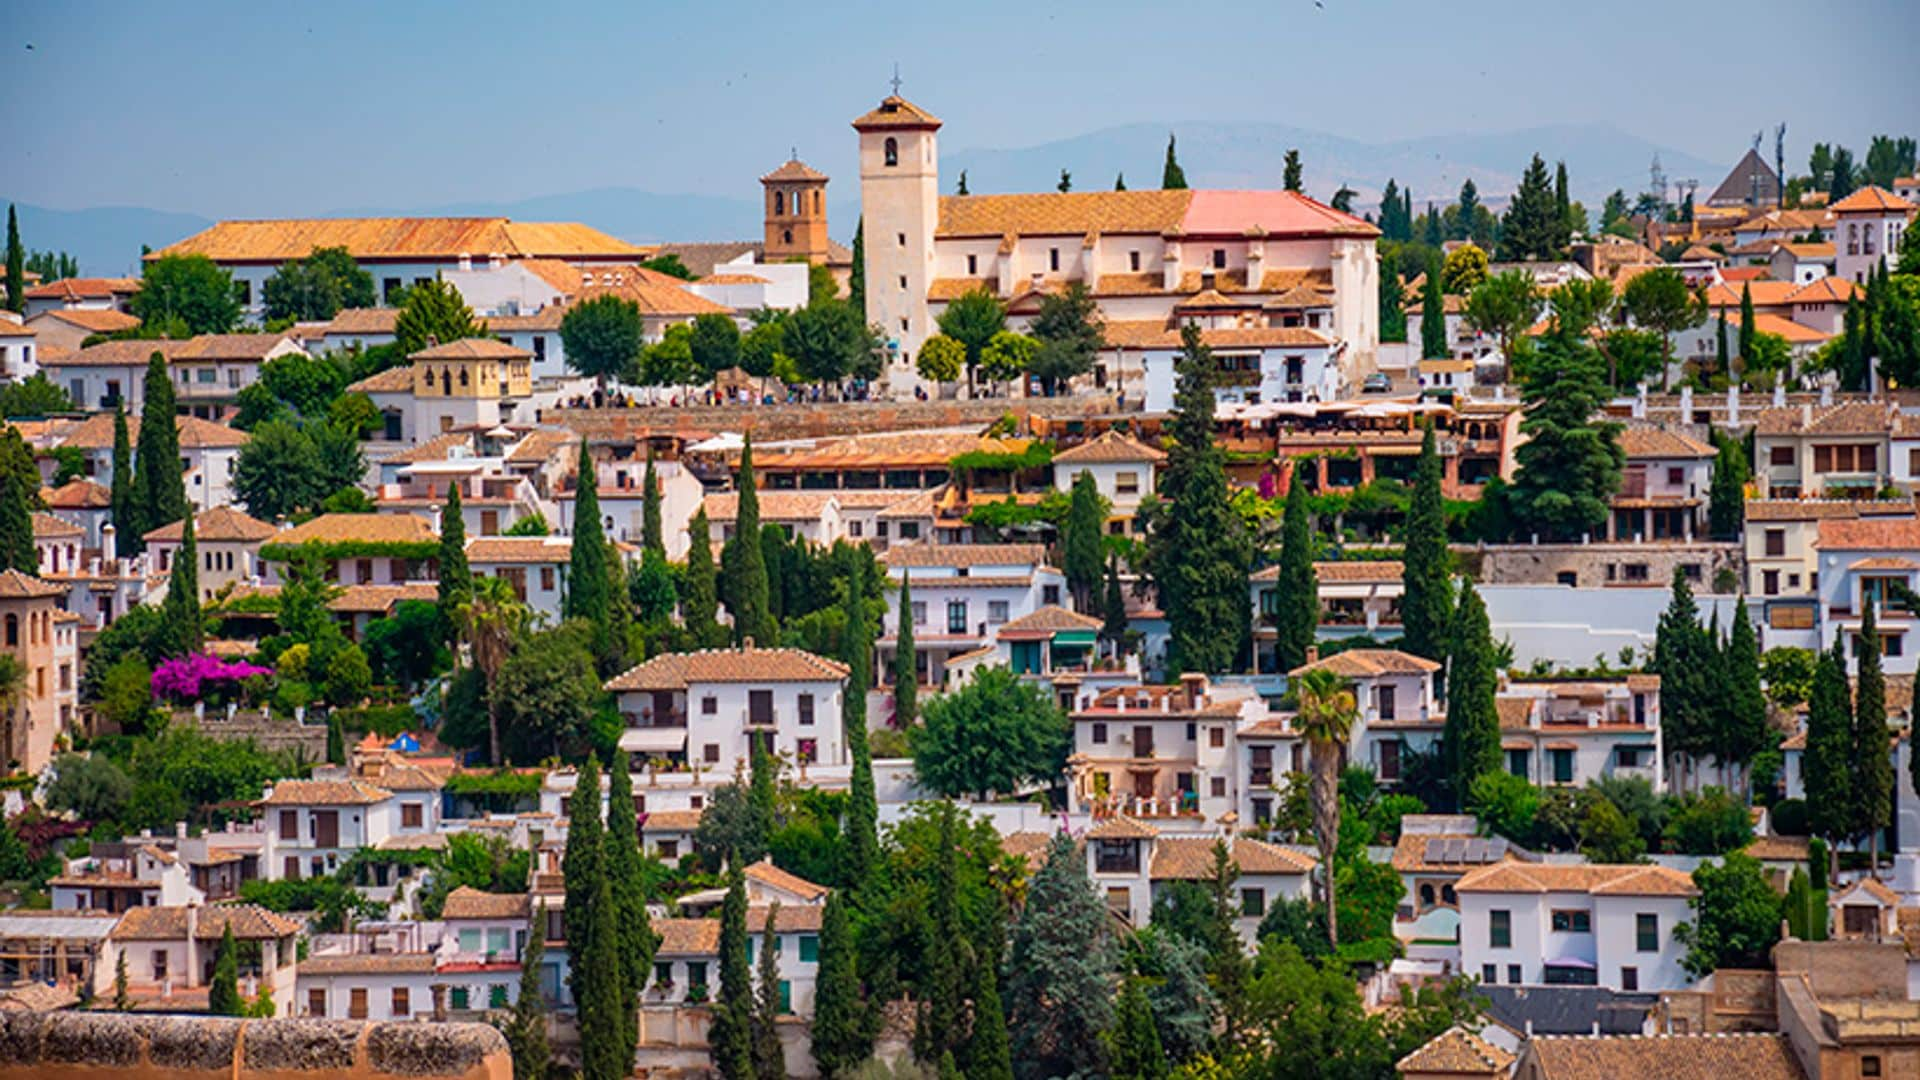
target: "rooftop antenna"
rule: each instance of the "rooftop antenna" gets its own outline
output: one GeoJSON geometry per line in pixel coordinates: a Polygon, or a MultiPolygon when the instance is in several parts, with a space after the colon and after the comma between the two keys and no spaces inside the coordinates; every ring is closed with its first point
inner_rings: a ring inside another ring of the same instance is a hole
{"type": "MultiPolygon", "coordinates": [[[[1749,205],[1757,209],[1760,203],[1760,184],[1761,176],[1757,170],[1749,169],[1750,190],[1749,205]]],[[[1752,139],[1751,148],[1753,155],[1757,158],[1760,145],[1764,137],[1764,130],[1756,132],[1752,139]]]]}
{"type": "Polygon", "coordinates": [[[891,80],[892,94],[897,97],[902,81],[900,77],[898,61],[893,64],[893,75],[891,80]]]}

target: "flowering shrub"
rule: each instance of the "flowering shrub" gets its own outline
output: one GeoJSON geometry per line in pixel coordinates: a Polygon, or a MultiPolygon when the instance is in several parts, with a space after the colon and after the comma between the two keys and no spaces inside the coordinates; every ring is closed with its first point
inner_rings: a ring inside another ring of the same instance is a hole
{"type": "Polygon", "coordinates": [[[158,696],[180,701],[194,701],[219,690],[236,688],[245,680],[260,676],[271,676],[272,670],[243,662],[228,662],[207,654],[197,654],[164,661],[153,673],[151,680],[152,691],[158,696]]]}

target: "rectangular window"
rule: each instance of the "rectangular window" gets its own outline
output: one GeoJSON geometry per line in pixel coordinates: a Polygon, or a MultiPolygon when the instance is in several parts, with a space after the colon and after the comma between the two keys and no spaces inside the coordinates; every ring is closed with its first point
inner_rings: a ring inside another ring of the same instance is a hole
{"type": "Polygon", "coordinates": [[[1659,952],[1659,922],[1657,914],[1639,912],[1636,916],[1636,949],[1640,952],[1659,952]]]}
{"type": "Polygon", "coordinates": [[[484,938],[483,930],[477,928],[462,928],[458,934],[460,952],[471,954],[478,954],[483,950],[484,938]]]}
{"type": "Polygon", "coordinates": [[[949,634],[962,634],[966,632],[968,615],[966,602],[962,600],[949,601],[947,608],[947,629],[949,634]]]}
{"type": "Polygon", "coordinates": [[[155,949],[151,954],[152,977],[156,980],[162,980],[166,978],[168,973],[168,952],[164,949],[155,949]]]}
{"type": "Polygon", "coordinates": [[[1094,722],[1091,726],[1091,740],[1094,744],[1103,745],[1108,742],[1108,728],[1106,722],[1094,722]]]}
{"type": "Polygon", "coordinates": [[[701,711],[702,715],[709,716],[717,715],[717,698],[712,695],[707,695],[702,698],[701,705],[701,711]]]}
{"type": "Polygon", "coordinates": [[[1511,912],[1507,910],[1494,910],[1489,912],[1489,945],[1494,948],[1510,948],[1512,944],[1511,925],[1511,912]]]}
{"type": "Polygon", "coordinates": [[[804,934],[799,937],[799,961],[803,963],[814,963],[818,961],[819,940],[818,935],[804,934]]]}
{"type": "Polygon", "coordinates": [[[970,253],[967,257],[967,275],[972,276],[977,275],[977,256],[970,253]]]}
{"type": "Polygon", "coordinates": [[[1525,749],[1516,748],[1505,750],[1507,770],[1510,774],[1525,779],[1528,775],[1528,760],[1529,752],[1525,749]]]}
{"type": "Polygon", "coordinates": [[[1213,249],[1212,254],[1212,265],[1215,270],[1226,268],[1226,253],[1224,249],[1213,249]]]}
{"type": "Polygon", "coordinates": [[[350,988],[350,997],[348,1013],[348,1019],[366,1019],[368,1015],[368,992],[365,987],[350,988]]]}
{"type": "Polygon", "coordinates": [[[814,711],[815,700],[813,695],[809,693],[799,694],[797,699],[799,724],[803,726],[812,726],[815,720],[814,711]]]}
{"type": "Polygon", "coordinates": [[[424,808],[421,804],[413,803],[402,804],[401,811],[401,824],[403,828],[420,828],[423,824],[423,814],[424,808]]]}
{"type": "Polygon", "coordinates": [[[1482,983],[1488,985],[1497,985],[1498,981],[1498,969],[1496,965],[1492,964],[1484,964],[1482,972],[1482,983]]]}
{"type": "Polygon", "coordinates": [[[1866,1054],[1861,1056],[1861,1077],[1866,1078],[1882,1077],[1882,1064],[1879,1055],[1866,1054]]]}
{"type": "Polygon", "coordinates": [[[298,817],[298,810],[282,810],[279,815],[278,824],[279,839],[284,842],[297,843],[299,839],[298,817]]]}
{"type": "Polygon", "coordinates": [[[503,1009],[509,1006],[508,990],[505,984],[495,984],[489,987],[489,1007],[495,1009],[503,1009]]]}
{"type": "Polygon", "coordinates": [[[1517,964],[1509,964],[1507,967],[1507,979],[1510,984],[1520,984],[1523,980],[1523,975],[1521,966],[1517,964]]]}
{"type": "Polygon", "coordinates": [[[778,1013],[787,1014],[792,1012],[791,995],[791,985],[789,980],[782,979],[778,983],[778,1013]]]}
{"type": "Polygon", "coordinates": [[[720,746],[716,743],[709,743],[703,745],[703,758],[706,763],[717,763],[720,759],[720,746]]]}
{"type": "Polygon", "coordinates": [[[1050,584],[1042,586],[1042,603],[1046,605],[1059,605],[1061,598],[1060,585],[1050,584]]]}
{"type": "Polygon", "coordinates": [[[1621,969],[1620,984],[1620,990],[1631,992],[1638,990],[1638,969],[1634,967],[1624,967],[1621,969]]]}
{"type": "Polygon", "coordinates": [[[1551,913],[1551,928],[1556,932],[1591,933],[1591,913],[1584,910],[1556,910],[1551,913]]]}
{"type": "Polygon", "coordinates": [[[688,965],[688,982],[690,987],[706,987],[708,982],[708,964],[703,961],[690,961],[688,965]]]}
{"type": "Polygon", "coordinates": [[[1129,252],[1129,267],[1131,272],[1139,272],[1141,264],[1141,256],[1139,251],[1135,250],[1129,252]]]}
{"type": "Polygon", "coordinates": [[[1224,726],[1218,725],[1209,725],[1209,747],[1217,749],[1224,748],[1225,730],[1224,726]]]}
{"type": "Polygon", "coordinates": [[[512,954],[512,947],[511,934],[509,930],[502,928],[491,928],[487,931],[488,941],[488,953],[504,956],[512,954]]]}
{"type": "Polygon", "coordinates": [[[391,990],[390,999],[390,1016],[396,1019],[409,1019],[411,1014],[410,1001],[410,989],[406,987],[396,987],[391,990]]]}
{"type": "Polygon", "coordinates": [[[1210,793],[1213,798],[1223,798],[1227,795],[1226,784],[1226,778],[1217,776],[1210,778],[1210,793]]]}
{"type": "Polygon", "coordinates": [[[1115,488],[1116,494],[1138,494],[1140,483],[1139,473],[1131,471],[1124,471],[1116,473],[1115,488]]]}
{"type": "Polygon", "coordinates": [[[988,622],[993,623],[1003,623],[1009,620],[1009,602],[1001,600],[989,601],[989,609],[988,622]]]}
{"type": "Polygon", "coordinates": [[[1574,751],[1566,749],[1549,750],[1551,758],[1552,782],[1556,784],[1569,784],[1573,782],[1574,772],[1574,751]]]}
{"type": "Polygon", "coordinates": [[[1049,248],[1049,267],[1051,272],[1058,272],[1060,268],[1059,248],[1049,248]]]}
{"type": "Polygon", "coordinates": [[[1246,887],[1241,889],[1241,915],[1247,917],[1262,917],[1266,911],[1264,889],[1251,887],[1246,887]]]}
{"type": "Polygon", "coordinates": [[[1767,557],[1783,557],[1786,553],[1786,537],[1784,528],[1767,528],[1764,534],[1764,549],[1767,557]]]}
{"type": "Polygon", "coordinates": [[[848,522],[847,526],[849,538],[859,539],[863,537],[863,522],[856,520],[848,522]]]}

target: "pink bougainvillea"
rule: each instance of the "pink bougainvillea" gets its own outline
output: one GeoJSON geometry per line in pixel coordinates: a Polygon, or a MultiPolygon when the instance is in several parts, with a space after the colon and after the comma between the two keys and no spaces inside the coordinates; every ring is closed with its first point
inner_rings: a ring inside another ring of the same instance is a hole
{"type": "Polygon", "coordinates": [[[151,685],[155,695],[181,701],[196,701],[209,691],[232,686],[249,677],[273,674],[270,669],[242,662],[227,662],[208,654],[196,654],[164,661],[152,674],[151,685]]]}

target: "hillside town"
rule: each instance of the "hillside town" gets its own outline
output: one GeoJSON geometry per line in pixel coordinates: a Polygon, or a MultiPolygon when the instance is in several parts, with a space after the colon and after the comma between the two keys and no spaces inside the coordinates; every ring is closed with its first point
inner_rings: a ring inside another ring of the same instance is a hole
{"type": "Polygon", "coordinates": [[[1761,141],[1713,188],[1655,183],[1582,207],[1563,163],[1520,161],[1513,192],[1305,191],[1298,152],[1267,189],[1190,188],[1172,135],[1155,186],[976,193],[941,161],[941,101],[906,99],[843,101],[860,174],[833,178],[795,154],[739,181],[764,207],[761,235],[633,244],[585,223],[470,216],[226,220],[141,253],[139,277],[92,278],[9,220],[0,331],[0,790],[0,1031],[54,1032],[64,1016],[238,1016],[250,1034],[303,1020],[496,1029],[505,1047],[466,1075],[526,1078],[1581,1078],[1704,1075],[1779,1080],[1920,1076],[1920,760],[1913,736],[1920,619],[1920,176],[1910,135],[1765,157],[1761,141]],[[858,219],[829,221],[829,185],[857,190],[858,219]]]}

